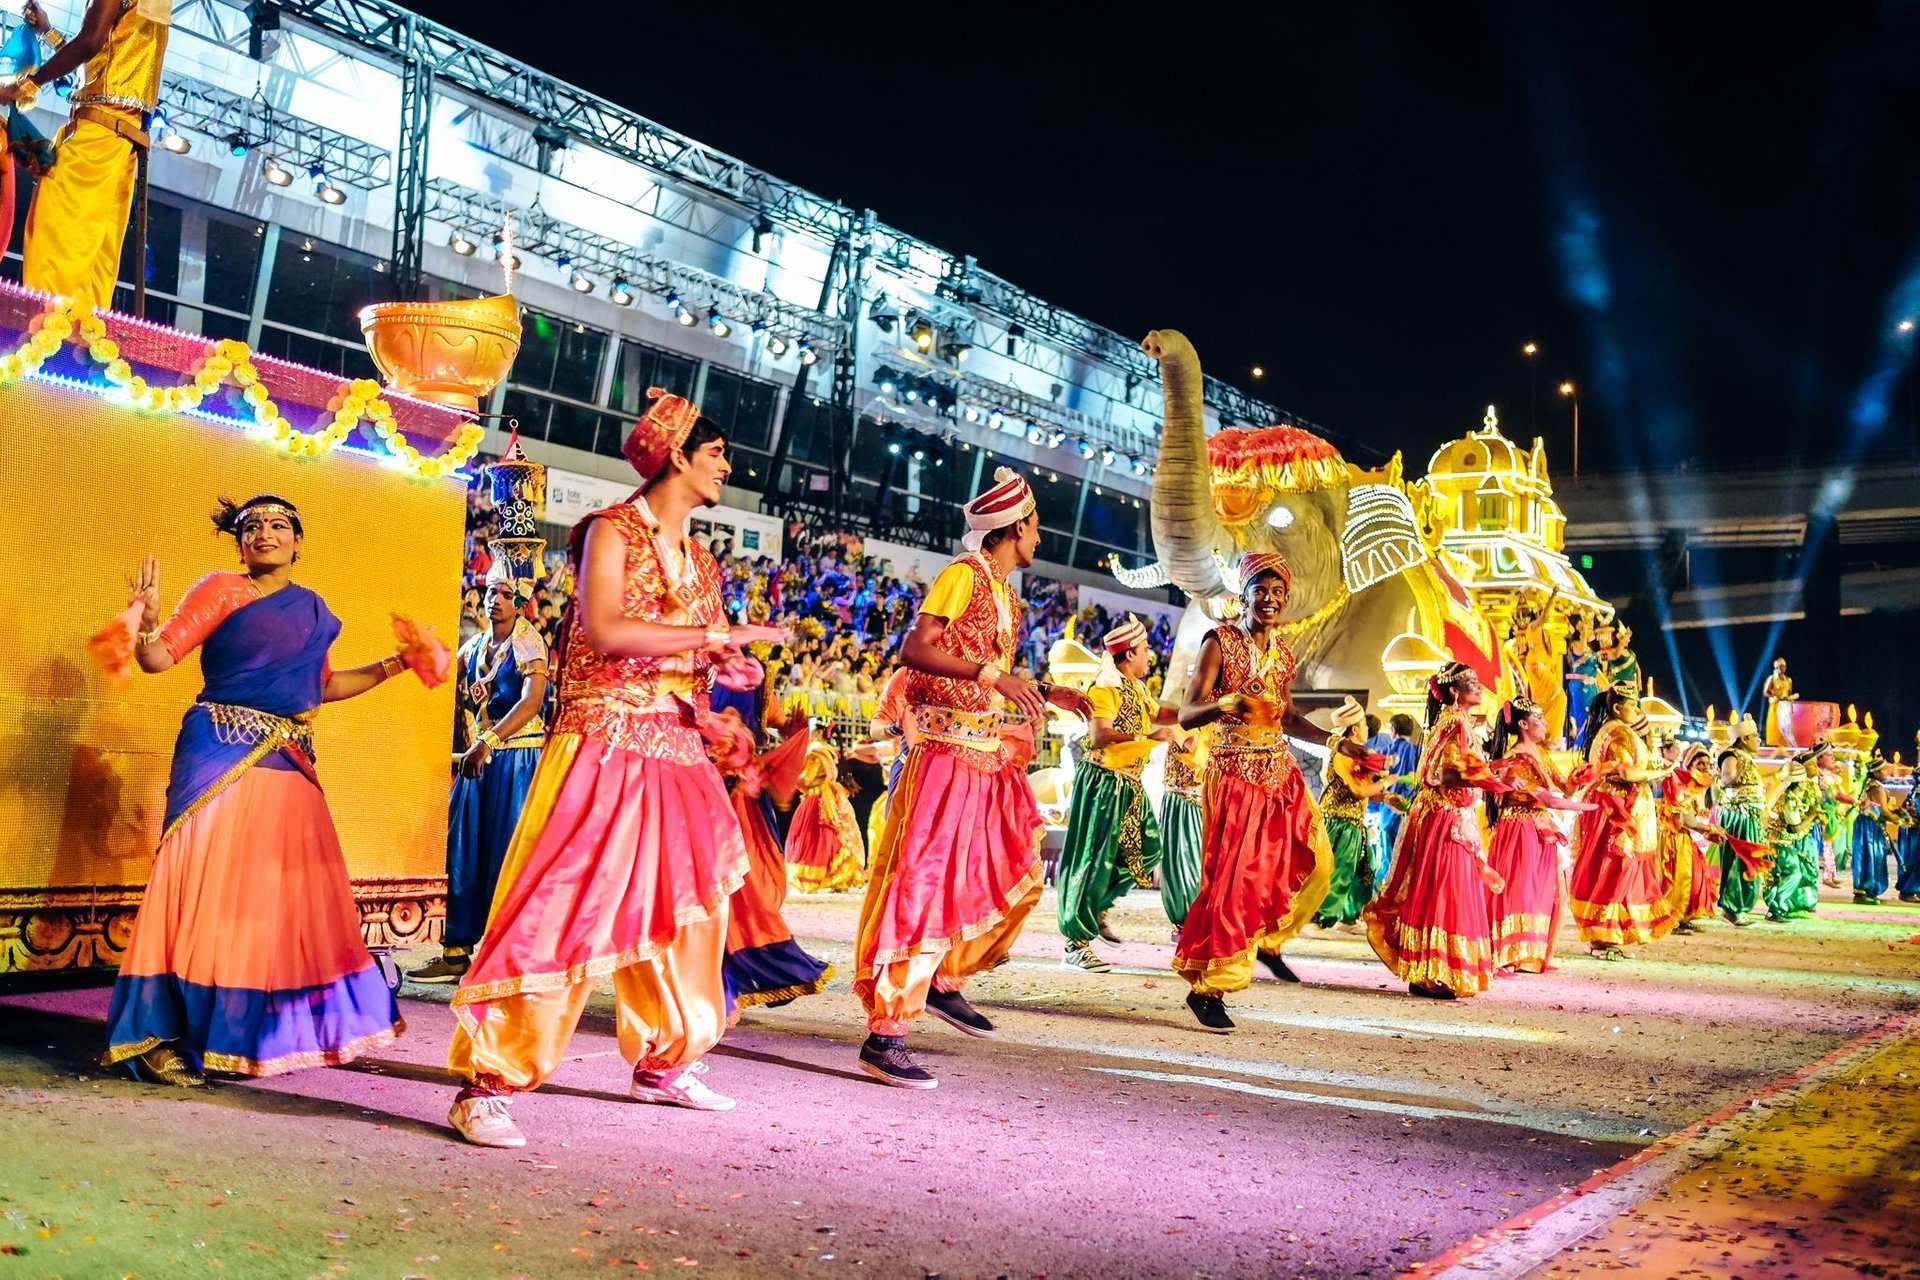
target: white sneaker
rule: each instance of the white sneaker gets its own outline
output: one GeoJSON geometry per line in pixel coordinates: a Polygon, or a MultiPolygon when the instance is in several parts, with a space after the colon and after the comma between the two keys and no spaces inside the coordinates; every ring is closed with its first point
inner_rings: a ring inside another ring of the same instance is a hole
{"type": "Polygon", "coordinates": [[[1089,943],[1082,941],[1070,941],[1066,944],[1061,963],[1063,967],[1093,973],[1103,973],[1110,972],[1111,966],[1094,952],[1089,943]]]}
{"type": "Polygon", "coordinates": [[[629,1094],[635,1101],[671,1105],[700,1111],[719,1112],[731,1110],[736,1106],[735,1100],[713,1091],[699,1077],[707,1071],[705,1062],[696,1062],[677,1072],[645,1072],[635,1069],[629,1094]]]}
{"type": "Polygon", "coordinates": [[[508,1099],[500,1096],[474,1096],[456,1100],[449,1114],[449,1123],[470,1144],[494,1148],[518,1148],[526,1146],[526,1139],[511,1118],[508,1099]]]}

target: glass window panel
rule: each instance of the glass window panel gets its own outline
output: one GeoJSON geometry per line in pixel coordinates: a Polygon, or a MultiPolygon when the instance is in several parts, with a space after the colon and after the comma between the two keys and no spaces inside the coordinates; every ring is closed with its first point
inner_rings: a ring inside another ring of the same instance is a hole
{"type": "Polygon", "coordinates": [[[548,389],[556,394],[588,403],[594,403],[598,391],[600,374],[609,343],[609,337],[606,333],[576,325],[565,325],[560,335],[558,357],[548,389]]]}
{"type": "Polygon", "coordinates": [[[601,415],[592,409],[556,400],[551,402],[546,440],[551,444],[563,445],[589,452],[593,451],[595,438],[601,415]]]}
{"type": "Polygon", "coordinates": [[[610,405],[628,414],[637,415],[643,410],[647,388],[656,387],[686,397],[692,396],[697,376],[698,362],[691,358],[640,343],[624,340],[620,344],[609,401],[610,405]]]}
{"type": "Polygon", "coordinates": [[[305,237],[281,227],[266,312],[266,319],[357,343],[361,340],[357,317],[360,307],[383,296],[384,286],[371,257],[305,237]]]}
{"type": "Polygon", "coordinates": [[[265,242],[265,223],[232,220],[214,211],[206,211],[206,253],[203,298],[210,305],[245,313],[251,308],[260,255],[265,242]]]}
{"type": "Polygon", "coordinates": [[[701,411],[727,429],[730,440],[749,447],[763,449],[770,445],[773,414],[779,390],[772,384],[745,377],[728,370],[710,366],[701,411]]]}
{"type": "MultiPolygon", "coordinates": [[[[348,378],[378,378],[377,371],[363,347],[356,345],[351,346],[288,331],[273,325],[263,325],[257,349],[266,354],[348,378]]],[[[207,315],[209,326],[223,317],[207,315]]],[[[242,331],[238,336],[244,337],[245,322],[238,322],[242,331]]]]}

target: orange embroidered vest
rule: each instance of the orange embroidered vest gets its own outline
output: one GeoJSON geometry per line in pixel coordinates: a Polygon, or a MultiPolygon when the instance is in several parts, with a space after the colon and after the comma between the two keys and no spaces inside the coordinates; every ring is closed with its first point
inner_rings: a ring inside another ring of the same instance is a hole
{"type": "MultiPolygon", "coordinates": [[[[1208,771],[1236,777],[1264,788],[1278,788],[1297,768],[1282,724],[1259,728],[1236,716],[1222,716],[1217,722],[1208,760],[1208,771]]],[[[1211,631],[1222,659],[1218,694],[1243,693],[1277,703],[1283,718],[1290,703],[1290,685],[1296,673],[1296,661],[1289,647],[1275,635],[1264,652],[1256,651],[1246,631],[1238,626],[1222,626],[1211,631]]]]}
{"type": "MultiPolygon", "coordinates": [[[[999,728],[1004,712],[1004,697],[972,681],[937,676],[907,668],[905,698],[914,713],[914,722],[921,744],[937,750],[1000,752],[999,728]]],[[[1022,607],[995,563],[983,554],[975,553],[959,558],[973,569],[971,595],[958,616],[950,620],[933,645],[941,652],[976,663],[990,663],[1004,670],[1012,669],[1022,607]],[[1003,595],[996,599],[996,583],[1003,595]]]]}
{"type": "MultiPolygon", "coordinates": [[[[586,641],[581,617],[571,609],[564,637],[554,734],[577,734],[603,744],[681,763],[698,763],[707,760],[706,750],[682,703],[694,704],[711,690],[713,661],[706,653],[686,652],[665,657],[619,657],[595,651],[586,641]]],[[[690,579],[683,587],[673,584],[655,540],[659,530],[636,506],[622,502],[584,519],[574,528],[570,548],[576,582],[583,579],[585,536],[592,520],[605,519],[626,539],[622,612],[628,618],[670,625],[709,626],[723,622],[720,569],[708,550],[692,538],[685,543],[693,565],[690,579]]]]}

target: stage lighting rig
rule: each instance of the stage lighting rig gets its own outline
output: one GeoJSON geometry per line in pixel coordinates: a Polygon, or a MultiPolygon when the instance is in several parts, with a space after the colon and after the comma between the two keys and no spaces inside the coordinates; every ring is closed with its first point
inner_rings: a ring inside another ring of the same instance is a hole
{"type": "Polygon", "coordinates": [[[869,312],[869,319],[884,333],[891,333],[901,317],[898,309],[886,295],[880,294],[874,299],[869,312]]]}
{"type": "Polygon", "coordinates": [[[932,351],[936,340],[936,331],[932,323],[923,316],[915,315],[908,319],[908,334],[917,350],[924,354],[932,351]]]}

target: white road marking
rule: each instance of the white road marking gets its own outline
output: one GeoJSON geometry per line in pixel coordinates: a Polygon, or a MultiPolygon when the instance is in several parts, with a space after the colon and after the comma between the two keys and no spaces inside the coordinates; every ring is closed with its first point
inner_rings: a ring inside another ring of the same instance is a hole
{"type": "Polygon", "coordinates": [[[1422,1039],[1440,1037],[1531,1042],[1564,1039],[1566,1032],[1533,1028],[1475,1024],[1470,1022],[1451,1023],[1412,1019],[1365,1018],[1301,1013],[1287,1013],[1238,1008],[1232,1011],[1235,1018],[1316,1029],[1343,1031],[1359,1034],[1422,1039]]]}
{"type": "Polygon", "coordinates": [[[1494,1112],[1461,1110],[1382,1100],[1274,1088],[1222,1077],[1123,1068],[1093,1067],[1088,1069],[1099,1073],[1145,1080],[1196,1085],[1293,1102],[1306,1103],[1343,1109],[1380,1112],[1422,1119],[1454,1118],[1537,1129],[1541,1126],[1521,1117],[1494,1112]]]}

